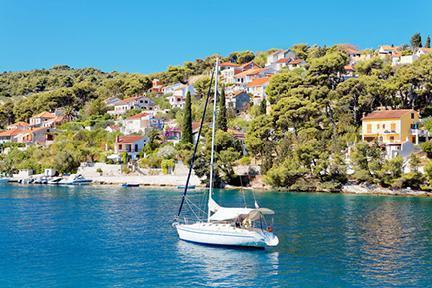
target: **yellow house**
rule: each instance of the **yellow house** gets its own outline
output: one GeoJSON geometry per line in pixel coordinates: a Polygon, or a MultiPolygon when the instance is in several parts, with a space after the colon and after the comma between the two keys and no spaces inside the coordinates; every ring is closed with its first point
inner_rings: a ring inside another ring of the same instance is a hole
{"type": "Polygon", "coordinates": [[[377,141],[384,144],[400,144],[408,142],[415,144],[419,144],[419,134],[418,125],[420,120],[418,111],[407,109],[402,109],[400,110],[389,110],[375,111],[362,118],[362,137],[363,141],[377,141]]]}

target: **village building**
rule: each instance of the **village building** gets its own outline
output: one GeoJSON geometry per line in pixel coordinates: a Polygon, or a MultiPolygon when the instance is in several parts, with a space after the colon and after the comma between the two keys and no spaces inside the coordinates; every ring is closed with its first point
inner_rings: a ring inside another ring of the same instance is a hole
{"type": "Polygon", "coordinates": [[[12,142],[16,142],[15,136],[16,136],[24,130],[16,129],[8,129],[10,130],[0,131],[0,144],[2,144],[12,142]]]}
{"type": "Polygon", "coordinates": [[[294,60],[296,57],[294,52],[288,49],[286,50],[278,50],[274,52],[269,54],[267,57],[266,67],[271,68],[276,71],[280,71],[278,70],[277,69],[278,63],[280,63],[284,61],[294,60]],[[286,60],[281,60],[283,59],[288,59],[286,60]]]}
{"type": "Polygon", "coordinates": [[[254,79],[259,78],[265,77],[271,75],[272,75],[276,72],[271,68],[254,68],[242,72],[234,76],[235,80],[235,83],[239,85],[245,85],[253,81],[254,79]]]}
{"type": "Polygon", "coordinates": [[[226,100],[226,104],[228,108],[232,109],[237,113],[243,112],[244,111],[248,109],[250,105],[250,99],[251,101],[249,94],[245,91],[241,91],[231,95],[227,95],[226,100]]]}
{"type": "Polygon", "coordinates": [[[396,53],[398,53],[401,49],[402,48],[398,46],[388,45],[383,45],[379,47],[378,54],[380,58],[385,58],[390,57],[396,53]]]}
{"type": "Polygon", "coordinates": [[[247,84],[248,92],[250,94],[253,96],[253,101],[254,105],[258,105],[264,99],[266,99],[266,94],[265,90],[269,84],[270,77],[264,77],[262,78],[257,78],[255,79],[251,82],[247,84]]]}
{"type": "Polygon", "coordinates": [[[48,120],[52,120],[56,118],[57,117],[54,113],[50,113],[50,112],[45,111],[31,117],[29,121],[30,122],[30,126],[37,127],[44,126],[44,125],[48,120]]]}
{"type": "Polygon", "coordinates": [[[407,109],[401,109],[399,110],[383,110],[370,113],[362,118],[362,140],[368,142],[376,142],[385,146],[387,158],[392,158],[398,155],[406,156],[411,151],[413,146],[429,139],[429,134],[426,130],[419,129],[420,120],[418,111],[407,109]]]}
{"type": "Polygon", "coordinates": [[[145,136],[137,135],[128,135],[124,136],[117,136],[116,139],[114,147],[114,152],[117,154],[127,153],[129,159],[133,160],[137,160],[138,158],[139,153],[141,152],[148,140],[149,139],[145,136]]]}
{"type": "Polygon", "coordinates": [[[159,94],[163,93],[163,86],[160,81],[159,79],[153,79],[152,82],[152,86],[150,90],[150,92],[154,93],[159,94]]]}
{"type": "Polygon", "coordinates": [[[13,124],[6,126],[7,130],[28,130],[30,126],[31,125],[25,122],[21,121],[19,122],[17,122],[13,124]]]}
{"type": "Polygon", "coordinates": [[[104,102],[107,107],[111,107],[116,106],[114,105],[121,101],[122,100],[117,97],[110,97],[106,99],[105,98],[104,102]]]}
{"type": "Polygon", "coordinates": [[[154,107],[154,102],[150,99],[148,97],[142,96],[137,96],[133,97],[130,97],[122,100],[114,105],[114,110],[108,111],[108,114],[113,115],[120,115],[124,114],[130,110],[135,109],[140,110],[142,109],[152,111],[154,107]]]}
{"type": "Polygon", "coordinates": [[[432,53],[432,48],[421,48],[417,49],[417,50],[415,54],[418,57],[420,57],[427,54],[432,53]]]}
{"type": "Polygon", "coordinates": [[[184,109],[185,99],[188,92],[193,96],[197,93],[196,92],[193,86],[194,85],[187,85],[183,84],[181,85],[177,85],[175,89],[173,90],[165,90],[168,91],[172,91],[168,94],[170,94],[167,98],[172,108],[177,108],[184,109]]]}
{"type": "Polygon", "coordinates": [[[124,134],[135,134],[133,133],[141,134],[145,134],[149,129],[153,129],[162,130],[163,128],[163,120],[154,116],[153,113],[142,112],[127,118],[122,121],[122,125],[120,131],[124,134]]]}
{"type": "Polygon", "coordinates": [[[407,55],[403,56],[399,54],[401,53],[397,53],[393,56],[392,57],[392,66],[414,64],[412,63],[420,57],[415,54],[411,55],[407,55]]]}
{"type": "Polygon", "coordinates": [[[224,83],[226,84],[230,84],[235,83],[235,79],[234,76],[239,73],[243,71],[241,65],[234,63],[228,62],[224,62],[220,64],[221,73],[221,77],[224,83]]]}

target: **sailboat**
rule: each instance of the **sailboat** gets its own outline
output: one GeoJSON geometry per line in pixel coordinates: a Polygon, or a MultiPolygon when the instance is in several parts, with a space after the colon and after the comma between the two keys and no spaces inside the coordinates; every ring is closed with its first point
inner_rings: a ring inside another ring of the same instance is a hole
{"type": "Polygon", "coordinates": [[[269,246],[277,246],[279,242],[278,238],[273,232],[272,226],[267,225],[266,216],[275,214],[273,210],[266,208],[260,208],[255,200],[255,208],[239,207],[224,207],[220,205],[213,199],[214,165],[215,131],[217,108],[219,59],[216,59],[215,67],[211,75],[210,86],[208,90],[201,123],[198,133],[198,137],[196,141],[182,198],[178,212],[173,224],[181,240],[203,244],[251,247],[263,248],[269,246]],[[210,171],[208,197],[204,213],[204,217],[199,217],[197,213],[193,213],[196,219],[190,220],[185,218],[181,220],[180,217],[185,202],[189,207],[197,209],[198,207],[192,203],[187,197],[190,177],[192,172],[205,114],[211,93],[211,88],[213,81],[213,77],[215,80],[213,102],[212,129],[210,171]]]}

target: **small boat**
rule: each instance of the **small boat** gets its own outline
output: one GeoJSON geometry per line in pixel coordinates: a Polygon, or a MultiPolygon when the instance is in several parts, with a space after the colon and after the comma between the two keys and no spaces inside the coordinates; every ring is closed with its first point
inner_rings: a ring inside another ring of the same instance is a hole
{"type": "MultiPolygon", "coordinates": [[[[185,189],[186,186],[184,185],[179,185],[178,184],[177,189],[185,189]]],[[[195,189],[196,187],[196,185],[188,185],[188,189],[195,189]]]]}
{"type": "Polygon", "coordinates": [[[131,187],[139,187],[139,184],[135,183],[124,183],[119,186],[126,188],[131,187]]]}
{"type": "Polygon", "coordinates": [[[58,185],[60,181],[64,180],[63,179],[62,177],[54,177],[47,181],[47,184],[54,185],[58,185]]]}
{"type": "Polygon", "coordinates": [[[47,177],[43,176],[45,177],[40,177],[35,179],[33,182],[33,184],[47,184],[48,182],[48,181],[47,177]]]}
{"type": "Polygon", "coordinates": [[[57,184],[62,185],[87,185],[91,183],[92,181],[92,180],[84,178],[81,174],[71,174],[67,179],[63,179],[57,184]]]}
{"type": "MultiPolygon", "coordinates": [[[[263,248],[269,246],[277,246],[279,242],[278,238],[273,232],[272,226],[267,224],[266,216],[275,214],[272,210],[265,208],[260,208],[255,200],[255,208],[221,207],[213,198],[214,170],[214,159],[217,101],[219,59],[216,59],[216,64],[210,83],[211,87],[214,75],[215,83],[213,103],[211,150],[208,201],[203,209],[194,204],[187,197],[187,191],[189,187],[189,182],[193,167],[203,124],[203,119],[201,122],[198,134],[189,168],[189,171],[179,209],[176,217],[172,225],[177,231],[178,235],[181,240],[203,244],[263,248]],[[180,216],[185,203],[192,211],[193,219],[181,219],[180,216]]],[[[207,105],[209,103],[210,93],[208,93],[206,99],[203,115],[204,118],[207,105]]]]}

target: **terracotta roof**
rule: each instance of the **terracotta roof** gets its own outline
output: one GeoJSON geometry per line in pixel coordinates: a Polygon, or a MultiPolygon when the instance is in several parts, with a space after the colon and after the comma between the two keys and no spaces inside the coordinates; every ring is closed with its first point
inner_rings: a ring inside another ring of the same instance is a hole
{"type": "Polygon", "coordinates": [[[305,61],[302,59],[295,59],[293,60],[287,64],[291,65],[295,65],[303,63],[305,61]]]}
{"type": "Polygon", "coordinates": [[[432,48],[419,48],[419,50],[423,51],[425,53],[432,53],[432,48]]]}
{"type": "Polygon", "coordinates": [[[220,64],[220,67],[237,67],[242,66],[236,63],[228,62],[224,62],[220,64]]]}
{"type": "Polygon", "coordinates": [[[383,50],[395,51],[400,49],[400,47],[398,46],[382,45],[380,48],[385,49],[383,50]]]}
{"type": "Polygon", "coordinates": [[[15,129],[14,130],[10,130],[0,131],[0,137],[10,137],[15,136],[21,133],[22,131],[23,130],[15,129]]]}
{"type": "Polygon", "coordinates": [[[278,60],[277,59],[276,63],[286,63],[291,61],[293,59],[289,58],[283,58],[278,60]]]}
{"type": "Polygon", "coordinates": [[[375,111],[368,114],[364,117],[363,116],[362,120],[373,119],[380,119],[395,118],[399,118],[408,113],[413,112],[414,112],[414,110],[408,109],[402,109],[398,110],[389,110],[375,111]]]}
{"type": "Polygon", "coordinates": [[[31,125],[25,122],[21,121],[19,122],[17,122],[9,126],[22,126],[26,127],[31,125]]]}
{"type": "Polygon", "coordinates": [[[258,67],[259,67],[253,60],[251,61],[250,61],[239,66],[242,68],[243,68],[251,64],[253,64],[258,67]]]}
{"type": "Polygon", "coordinates": [[[124,99],[120,101],[115,103],[115,106],[122,105],[132,102],[136,100],[145,97],[143,96],[135,96],[133,97],[129,97],[124,99]]]}
{"type": "Polygon", "coordinates": [[[141,118],[149,115],[150,114],[146,112],[142,112],[140,113],[139,113],[135,115],[128,117],[127,120],[132,120],[139,119],[141,118]]]}
{"type": "Polygon", "coordinates": [[[248,82],[247,87],[252,87],[261,86],[268,82],[270,78],[271,77],[262,77],[264,78],[259,78],[255,79],[249,83],[248,82]]]}
{"type": "Polygon", "coordinates": [[[344,68],[344,70],[349,71],[354,71],[354,68],[350,65],[345,65],[344,68]]]}
{"type": "Polygon", "coordinates": [[[233,77],[237,77],[236,78],[247,76],[259,74],[261,72],[266,70],[266,68],[252,68],[254,69],[250,69],[237,74],[233,77]]]}
{"type": "Polygon", "coordinates": [[[116,143],[125,143],[129,144],[134,143],[138,141],[143,139],[144,137],[145,136],[135,135],[127,135],[123,136],[119,136],[116,140],[116,143]]]}
{"type": "Polygon", "coordinates": [[[45,111],[43,112],[42,112],[31,117],[34,118],[55,118],[56,116],[52,113],[45,111]]]}

